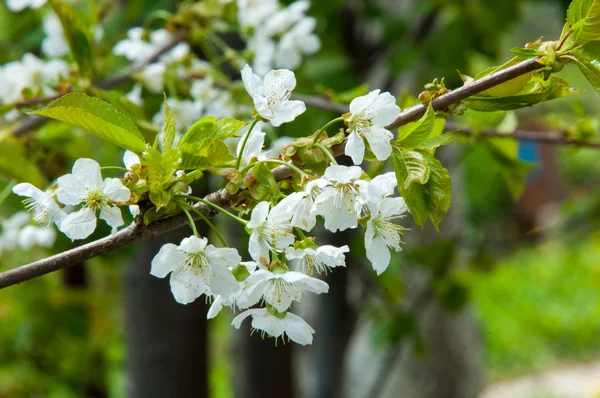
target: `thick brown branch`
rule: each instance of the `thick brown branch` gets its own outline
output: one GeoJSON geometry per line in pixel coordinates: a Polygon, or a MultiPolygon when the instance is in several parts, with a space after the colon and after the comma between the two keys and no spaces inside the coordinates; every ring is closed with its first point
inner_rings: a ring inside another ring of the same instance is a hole
{"type": "MultiPolygon", "coordinates": [[[[166,219],[157,221],[147,226],[137,223],[113,235],[42,260],[10,270],[0,274],[0,289],[67,267],[90,258],[110,252],[131,243],[146,239],[150,239],[161,234],[186,224],[186,215],[180,214],[166,219]]],[[[432,103],[435,109],[445,109],[450,105],[470,96],[529,72],[543,67],[534,60],[528,60],[479,80],[467,86],[462,87],[439,97],[432,103]]],[[[426,111],[426,105],[420,105],[403,111],[398,119],[387,128],[395,128],[408,123],[417,119],[426,111]]],[[[207,196],[206,199],[223,207],[227,207],[237,200],[225,191],[221,190],[207,196]]],[[[277,180],[289,178],[292,171],[284,165],[272,170],[277,180]]],[[[201,203],[196,207],[209,217],[214,216],[214,211],[201,203]]],[[[332,148],[335,156],[341,155],[344,150],[345,142],[332,148]]]]}

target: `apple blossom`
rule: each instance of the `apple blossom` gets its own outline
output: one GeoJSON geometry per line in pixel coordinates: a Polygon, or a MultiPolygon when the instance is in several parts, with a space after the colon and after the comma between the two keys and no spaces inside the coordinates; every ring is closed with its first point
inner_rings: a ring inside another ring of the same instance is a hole
{"type": "Polygon", "coordinates": [[[150,273],[154,276],[162,278],[171,273],[170,282],[172,293],[177,302],[184,304],[188,304],[203,294],[210,295],[220,295],[226,297],[234,293],[240,288],[238,283],[228,267],[235,267],[242,261],[236,249],[228,248],[217,248],[212,245],[207,245],[207,239],[191,236],[182,240],[179,246],[169,243],[162,246],[159,252],[152,261],[150,273]]]}
{"type": "Polygon", "coordinates": [[[246,286],[244,291],[237,301],[237,305],[241,308],[247,308],[257,303],[263,298],[265,302],[274,307],[277,311],[282,312],[286,311],[291,305],[293,301],[300,301],[302,297],[303,292],[309,292],[317,294],[327,293],[329,286],[325,282],[302,273],[293,271],[283,272],[273,272],[263,269],[259,269],[250,275],[246,281],[246,286]]]}
{"type": "Polygon", "coordinates": [[[404,199],[399,197],[391,198],[388,197],[376,202],[369,204],[371,216],[367,223],[365,235],[365,245],[367,257],[371,262],[375,271],[379,275],[387,269],[391,259],[390,249],[394,249],[397,252],[401,250],[401,239],[404,229],[403,227],[392,222],[392,221],[403,217],[402,214],[408,210],[404,199]]]}
{"type": "Polygon", "coordinates": [[[325,228],[332,232],[341,231],[350,228],[356,228],[358,224],[358,220],[365,202],[361,197],[359,191],[360,184],[356,182],[362,176],[362,169],[357,166],[351,166],[331,165],[325,171],[323,180],[327,183],[315,200],[312,209],[313,213],[324,217],[325,221],[325,228]]]}
{"type": "Polygon", "coordinates": [[[249,253],[254,260],[260,263],[263,261],[270,262],[270,252],[283,249],[293,244],[295,239],[290,226],[286,222],[287,214],[282,214],[279,209],[269,212],[269,202],[263,201],[256,205],[251,214],[251,218],[246,227],[252,232],[249,241],[249,253]]]}
{"type": "Polygon", "coordinates": [[[58,226],[60,230],[73,240],[86,238],[96,229],[96,212],[100,210],[100,218],[106,221],[112,228],[112,233],[116,232],[117,228],[123,224],[121,210],[117,207],[110,204],[114,202],[127,202],[130,198],[130,192],[118,178],[107,178],[103,181],[101,176],[100,165],[92,159],[83,158],[77,160],[74,165],[72,174],[68,174],[58,179],[57,199],[65,205],[73,205],[84,204],[81,209],[66,216],[58,226]]]}
{"type": "Polygon", "coordinates": [[[290,248],[286,250],[286,257],[294,270],[311,276],[315,270],[317,274],[327,273],[332,268],[341,266],[346,267],[344,253],[349,253],[349,247],[346,245],[338,248],[330,245],[324,245],[314,248],[306,248],[300,249],[290,248]]]}
{"type": "Polygon", "coordinates": [[[291,340],[301,345],[305,345],[312,344],[314,331],[303,319],[296,315],[288,312],[281,314],[272,312],[265,308],[253,309],[245,311],[237,316],[232,320],[232,324],[236,329],[240,328],[241,324],[247,317],[252,316],[252,321],[251,325],[254,330],[261,330],[263,338],[265,333],[273,337],[277,338],[285,333],[291,340]]]}
{"type": "Polygon", "coordinates": [[[373,153],[377,159],[382,161],[387,159],[392,154],[392,147],[390,142],[393,138],[393,134],[384,127],[388,125],[394,121],[400,114],[400,109],[396,104],[395,98],[391,94],[386,92],[380,94],[380,90],[375,90],[366,95],[356,98],[351,102],[349,107],[350,111],[349,115],[344,117],[345,122],[348,126],[349,135],[345,150],[345,154],[353,159],[354,164],[361,164],[364,158],[365,146],[363,139],[365,137],[373,153]]]}
{"type": "Polygon", "coordinates": [[[250,67],[246,65],[241,72],[244,85],[247,91],[252,98],[257,112],[262,118],[270,121],[273,126],[277,127],[284,123],[292,121],[306,110],[306,106],[302,101],[294,100],[290,100],[291,92],[296,87],[296,79],[293,72],[286,69],[282,69],[270,71],[263,79],[253,73],[250,67]]]}
{"type": "Polygon", "coordinates": [[[33,219],[37,222],[46,226],[47,227],[51,227],[53,223],[59,225],[67,215],[59,206],[56,202],[53,194],[41,190],[29,183],[20,183],[13,187],[13,192],[18,195],[27,197],[23,202],[25,206],[33,215],[33,219]]]}

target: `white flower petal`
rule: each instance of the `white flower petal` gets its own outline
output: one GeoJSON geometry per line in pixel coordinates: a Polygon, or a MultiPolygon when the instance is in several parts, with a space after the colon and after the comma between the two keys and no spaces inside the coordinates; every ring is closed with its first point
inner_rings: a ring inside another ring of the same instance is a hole
{"type": "Polygon", "coordinates": [[[125,202],[129,200],[131,196],[129,189],[125,187],[122,183],[120,179],[116,178],[106,178],[104,182],[104,186],[103,191],[105,195],[109,200],[117,202],[125,202]]]}
{"type": "Polygon", "coordinates": [[[207,314],[207,319],[212,319],[216,317],[219,314],[223,307],[223,301],[222,296],[218,295],[216,298],[213,302],[207,314]]]}
{"type": "Polygon", "coordinates": [[[348,137],[347,143],[345,147],[345,155],[351,157],[354,164],[357,165],[362,163],[364,158],[365,149],[365,145],[363,140],[356,131],[352,131],[348,137]]]}
{"type": "Polygon", "coordinates": [[[140,160],[138,155],[131,151],[127,150],[126,150],[123,156],[123,162],[126,168],[130,170],[131,170],[134,165],[139,164],[140,164],[140,160]]]}
{"type": "Polygon", "coordinates": [[[186,259],[186,254],[180,250],[177,246],[171,243],[164,244],[156,255],[151,262],[151,269],[150,274],[156,277],[163,278],[170,272],[179,267],[182,267],[186,259]]]}
{"type": "Polygon", "coordinates": [[[124,224],[121,213],[121,209],[117,207],[106,206],[102,206],[100,213],[100,218],[106,221],[107,224],[112,227],[111,234],[116,233],[118,228],[124,224]]]}
{"type": "Polygon", "coordinates": [[[183,239],[179,247],[183,252],[188,253],[196,253],[204,251],[206,247],[208,242],[207,238],[200,238],[192,235],[192,236],[183,239]]]}
{"type": "Polygon", "coordinates": [[[285,332],[291,340],[301,345],[307,345],[312,344],[314,331],[307,322],[300,317],[294,314],[288,312],[283,319],[285,332]]]}
{"type": "Polygon", "coordinates": [[[80,180],[87,188],[94,189],[99,189],[103,187],[103,183],[100,166],[95,160],[86,158],[80,158],[75,162],[73,167],[72,174],[80,180]]]}
{"type": "Polygon", "coordinates": [[[206,284],[201,274],[196,272],[192,267],[184,267],[175,270],[171,273],[170,284],[173,295],[176,301],[182,304],[187,304],[192,302],[204,293],[210,293],[210,289],[206,284]]]}
{"type": "Polygon", "coordinates": [[[371,149],[374,154],[378,160],[383,161],[389,158],[392,152],[392,148],[391,141],[393,138],[393,134],[388,130],[381,126],[373,125],[368,131],[363,133],[369,143],[371,149]]]}
{"type": "Polygon", "coordinates": [[[377,274],[380,275],[387,269],[391,260],[391,256],[390,251],[383,238],[376,235],[373,227],[371,221],[369,221],[365,235],[365,245],[367,258],[371,261],[373,267],[377,274]]]}
{"type": "Polygon", "coordinates": [[[249,65],[245,65],[241,72],[243,82],[247,92],[253,97],[259,96],[263,94],[263,83],[260,77],[254,74],[250,66],[249,65]]]}
{"type": "Polygon", "coordinates": [[[58,188],[56,192],[58,201],[66,205],[77,205],[83,201],[87,194],[85,183],[71,173],[58,178],[57,182],[58,188]]]}
{"type": "Polygon", "coordinates": [[[260,226],[263,222],[267,220],[269,209],[269,202],[264,201],[257,204],[253,210],[251,214],[251,218],[247,226],[249,229],[254,229],[260,226]]]}
{"type": "Polygon", "coordinates": [[[72,240],[85,239],[93,233],[96,227],[96,217],[94,213],[91,209],[84,207],[78,211],[67,215],[60,223],[58,226],[63,233],[72,240]]]}

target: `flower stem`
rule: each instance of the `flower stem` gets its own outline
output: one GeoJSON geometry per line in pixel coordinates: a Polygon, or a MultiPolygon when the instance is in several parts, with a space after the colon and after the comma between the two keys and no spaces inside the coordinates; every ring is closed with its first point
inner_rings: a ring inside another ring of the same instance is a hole
{"type": "Polygon", "coordinates": [[[338,165],[337,160],[336,162],[335,158],[331,152],[326,146],[322,144],[317,142],[318,143],[313,143],[313,146],[320,148],[328,157],[330,160],[334,165],[338,165]]]}
{"type": "Polygon", "coordinates": [[[326,129],[332,125],[336,123],[344,120],[343,117],[339,117],[330,121],[321,128],[318,133],[314,138],[313,142],[316,143],[317,143],[319,138],[326,129]]]}
{"type": "Polygon", "coordinates": [[[115,170],[127,172],[129,171],[127,168],[118,166],[104,166],[99,169],[104,170],[115,170]]]}
{"type": "Polygon", "coordinates": [[[16,185],[16,181],[14,179],[10,181],[9,181],[7,185],[4,187],[0,193],[0,204],[2,204],[10,194],[12,190],[12,188],[16,185]]]}
{"type": "Polygon", "coordinates": [[[183,203],[187,206],[188,206],[190,210],[199,216],[209,227],[215,234],[217,237],[221,242],[224,247],[228,247],[228,246],[223,236],[213,223],[200,211],[193,206],[184,202],[183,203]]]}
{"type": "Polygon", "coordinates": [[[229,212],[221,207],[205,199],[198,197],[190,195],[181,195],[180,197],[191,199],[205,204],[209,206],[214,208],[220,212],[245,225],[249,222],[248,221],[236,216],[230,212],[229,212]]]}
{"type": "Polygon", "coordinates": [[[276,159],[264,159],[258,161],[251,165],[243,169],[245,170],[242,171],[246,171],[252,167],[260,163],[270,163],[279,164],[287,167],[299,174],[301,177],[305,177],[306,173],[291,163],[283,161],[276,159]]]}
{"type": "Polygon", "coordinates": [[[306,239],[306,237],[302,230],[300,228],[296,227],[293,229],[295,229],[301,239],[302,240],[306,239]]]}
{"type": "Polygon", "coordinates": [[[196,237],[200,237],[196,228],[193,218],[187,209],[183,206],[181,208],[184,213],[185,213],[189,220],[190,227],[192,228],[193,232],[196,237]]]}
{"type": "Polygon", "coordinates": [[[248,130],[248,131],[245,136],[236,161],[235,168],[237,170],[239,169],[241,162],[243,153],[249,138],[252,130],[259,120],[259,118],[258,117],[253,120],[253,121],[248,130]]]}

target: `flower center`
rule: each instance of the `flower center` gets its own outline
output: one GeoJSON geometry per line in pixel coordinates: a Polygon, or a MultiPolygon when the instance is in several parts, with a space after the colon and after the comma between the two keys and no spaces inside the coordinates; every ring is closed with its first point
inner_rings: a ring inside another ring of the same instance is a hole
{"type": "Polygon", "coordinates": [[[184,267],[187,268],[191,268],[195,275],[200,275],[208,286],[210,284],[211,276],[211,271],[208,260],[203,252],[197,252],[195,253],[188,253],[186,259],[184,267]]]}
{"type": "Polygon", "coordinates": [[[55,213],[49,208],[41,204],[33,198],[28,198],[22,201],[28,211],[34,214],[33,215],[34,220],[40,224],[45,225],[49,227],[54,223],[55,217],[55,213]]]}
{"type": "Polygon", "coordinates": [[[102,206],[107,204],[108,200],[101,189],[94,190],[90,189],[87,192],[87,196],[85,200],[87,206],[93,210],[99,210],[102,206]]]}

